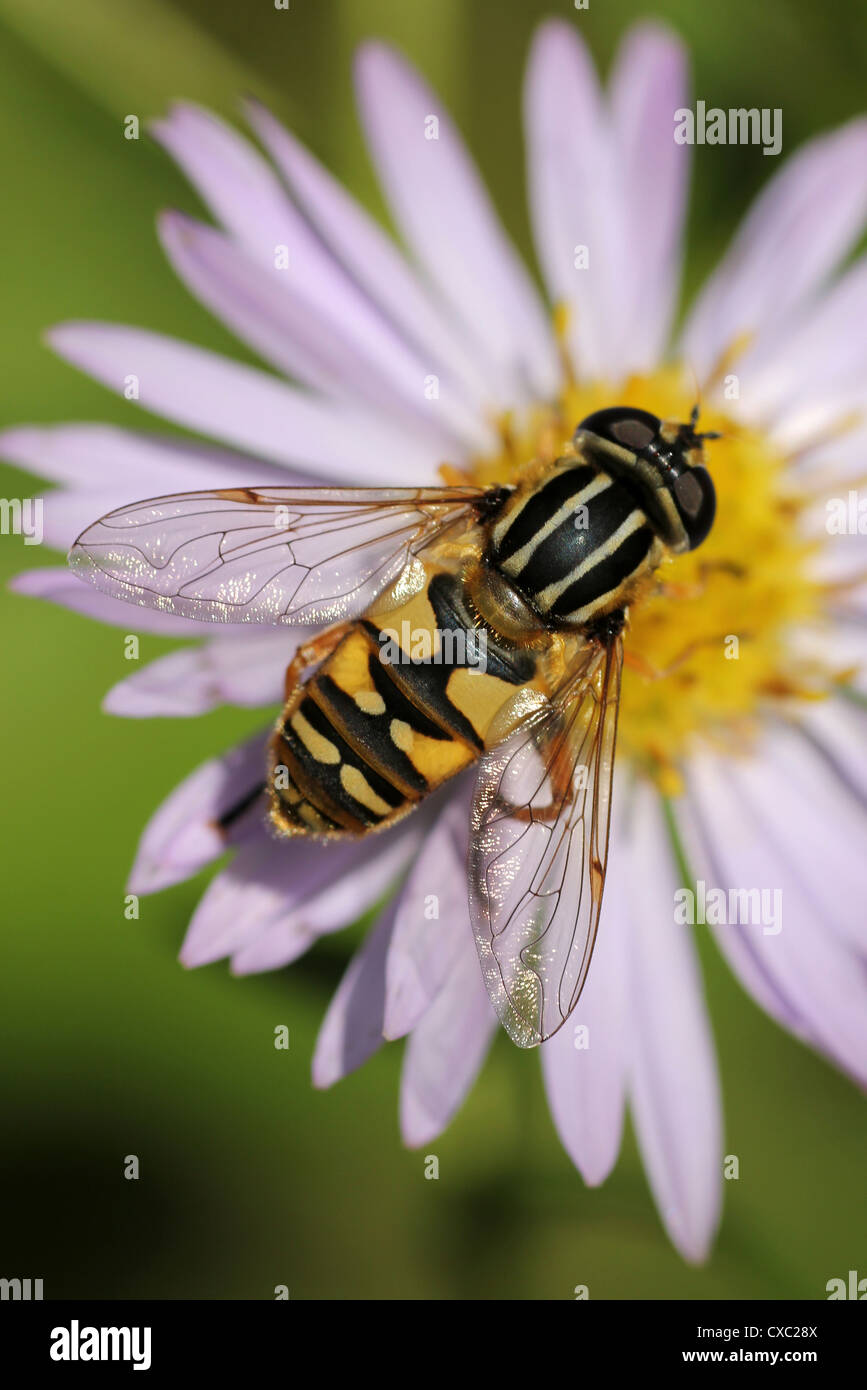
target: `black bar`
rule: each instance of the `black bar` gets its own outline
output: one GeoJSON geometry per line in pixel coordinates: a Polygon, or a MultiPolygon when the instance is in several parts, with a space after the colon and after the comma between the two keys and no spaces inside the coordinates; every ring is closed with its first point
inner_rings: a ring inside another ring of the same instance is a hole
{"type": "MultiPolygon", "coordinates": [[[[157,1379],[184,1370],[240,1374],[259,1383],[267,1370],[306,1378],[320,1360],[332,1377],[342,1355],[357,1374],[362,1361],[370,1358],[369,1370],[395,1365],[412,1341],[413,1304],[403,1303],[398,1324],[389,1305],[286,1301],[7,1301],[0,1304],[0,1371],[19,1368],[15,1384],[28,1384],[31,1369],[61,1381],[70,1376],[135,1375],[133,1357],[143,1364],[140,1374],[157,1379]],[[109,1358],[115,1348],[128,1359],[83,1359],[93,1348],[109,1358]],[[62,1352],[71,1358],[76,1350],[79,1359],[54,1359],[62,1352]],[[365,1340],[348,1335],[356,1327],[365,1340]]],[[[537,1361],[543,1354],[548,1316],[556,1319],[557,1357],[569,1357],[576,1373],[600,1357],[607,1371],[666,1371],[675,1367],[758,1365],[805,1365],[826,1373],[860,1364],[866,1320],[858,1302],[747,1301],[734,1303],[576,1301],[573,1306],[545,1312],[536,1304],[532,1322],[516,1328],[509,1314],[485,1313],[485,1334],[479,1338],[478,1314],[470,1311],[467,1352],[484,1357],[492,1371],[499,1359],[504,1369],[510,1343],[527,1341],[527,1355],[537,1361]]],[[[440,1356],[445,1368],[454,1363],[457,1344],[444,1334],[454,1315],[458,1329],[467,1315],[464,1304],[453,1313],[439,1304],[432,1324],[429,1306],[418,1312],[427,1329],[416,1344],[428,1374],[440,1356]]]]}

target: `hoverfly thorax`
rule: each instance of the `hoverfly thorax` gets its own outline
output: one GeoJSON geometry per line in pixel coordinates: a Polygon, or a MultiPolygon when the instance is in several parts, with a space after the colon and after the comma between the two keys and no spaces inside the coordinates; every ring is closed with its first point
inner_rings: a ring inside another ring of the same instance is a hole
{"type": "Polygon", "coordinates": [[[491,528],[487,560],[492,570],[506,577],[548,627],[582,628],[628,606],[646,577],[658,566],[665,552],[693,549],[706,537],[714,518],[715,496],[712,481],[704,465],[701,436],[694,431],[698,413],[686,424],[664,422],[650,413],[630,407],[614,407],[589,415],[575,430],[574,450],[520,485],[502,507],[491,528]]]}

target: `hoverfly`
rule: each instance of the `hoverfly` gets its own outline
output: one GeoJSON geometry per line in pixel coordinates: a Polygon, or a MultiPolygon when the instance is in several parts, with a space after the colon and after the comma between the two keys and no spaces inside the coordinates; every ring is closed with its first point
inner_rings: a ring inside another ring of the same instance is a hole
{"type": "Polygon", "coordinates": [[[516,1044],[532,1047],[555,1034],[574,1008],[585,982],[597,930],[606,871],[612,781],[626,617],[665,555],[696,548],[710,532],[716,494],[705,464],[696,406],[688,423],[666,422],[641,409],[619,406],[597,411],[583,420],[556,462],[526,464],[513,486],[364,489],[265,487],[193,492],[150,500],[113,511],[85,531],[69,553],[72,567],[96,586],[129,602],[213,622],[331,625],[298,649],[286,672],[286,700],[271,739],[268,783],[273,827],[281,835],[360,836],[391,826],[446,780],[477,763],[469,853],[470,913],[484,977],[496,1013],[516,1044]],[[383,660],[383,643],[401,631],[427,635],[431,660],[412,659],[398,638],[398,659],[383,660]],[[445,632],[467,638],[438,660],[445,632]],[[471,660],[484,639],[484,665],[471,660]]]}

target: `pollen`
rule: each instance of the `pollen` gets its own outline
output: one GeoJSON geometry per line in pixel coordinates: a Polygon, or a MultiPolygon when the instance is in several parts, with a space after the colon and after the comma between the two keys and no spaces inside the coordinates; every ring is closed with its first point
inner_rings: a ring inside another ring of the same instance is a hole
{"type": "MultiPolygon", "coordinates": [[[[721,438],[705,442],[705,458],[717,492],[716,518],[710,535],[694,553],[666,557],[643,596],[630,608],[624,637],[625,657],[618,737],[619,757],[652,777],[667,795],[681,791],[680,767],[702,745],[746,752],[757,735],[760,714],[769,701],[796,702],[824,697],[839,677],[797,657],[792,637],[797,627],[821,618],[825,593],[812,572],[820,543],[805,536],[800,517],[810,499],[795,488],[784,457],[768,439],[717,408],[702,409],[700,430],[719,432],[721,438]]],[[[566,451],[577,423],[592,412],[613,404],[638,405],[663,419],[688,420],[696,397],[690,373],[673,365],[617,385],[568,383],[556,407],[537,408],[519,424],[511,416],[500,421],[501,451],[495,456],[476,459],[467,471],[468,480],[483,486],[514,482],[527,461],[552,461],[566,451]]]]}

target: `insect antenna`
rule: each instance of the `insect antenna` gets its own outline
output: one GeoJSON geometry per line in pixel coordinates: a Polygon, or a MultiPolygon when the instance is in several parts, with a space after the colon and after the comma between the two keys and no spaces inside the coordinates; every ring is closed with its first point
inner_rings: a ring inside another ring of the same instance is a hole
{"type": "Polygon", "coordinates": [[[697,440],[702,441],[709,439],[718,439],[722,437],[721,433],[717,431],[711,431],[697,432],[695,427],[698,423],[701,409],[701,390],[697,375],[694,368],[690,362],[688,368],[693,378],[696,400],[690,412],[690,426],[697,440]]]}

